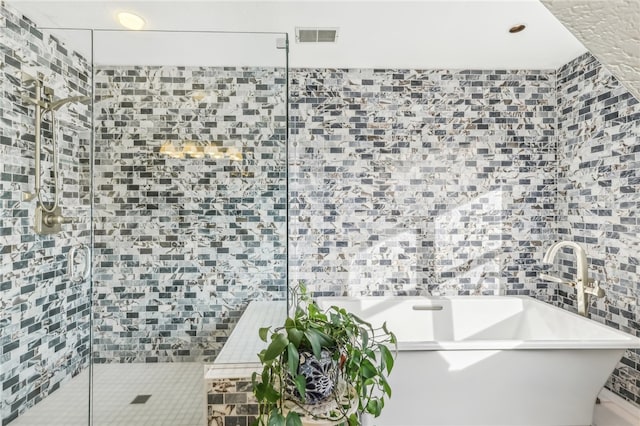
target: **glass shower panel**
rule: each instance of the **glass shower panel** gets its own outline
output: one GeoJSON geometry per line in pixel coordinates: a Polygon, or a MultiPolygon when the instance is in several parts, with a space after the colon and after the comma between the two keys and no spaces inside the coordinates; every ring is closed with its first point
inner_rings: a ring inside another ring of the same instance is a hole
{"type": "Polygon", "coordinates": [[[94,32],[95,124],[94,203],[93,360],[93,424],[137,425],[144,421],[170,425],[204,425],[206,421],[203,365],[214,361],[250,300],[286,300],[287,79],[284,34],[98,31],[94,32]]]}
{"type": "Polygon", "coordinates": [[[0,67],[0,179],[2,206],[0,213],[0,376],[2,383],[0,403],[0,424],[5,425],[45,425],[49,424],[86,425],[89,417],[90,318],[91,177],[92,95],[91,50],[91,32],[79,30],[67,31],[40,28],[3,2],[0,6],[0,48],[3,57],[0,67]]]}

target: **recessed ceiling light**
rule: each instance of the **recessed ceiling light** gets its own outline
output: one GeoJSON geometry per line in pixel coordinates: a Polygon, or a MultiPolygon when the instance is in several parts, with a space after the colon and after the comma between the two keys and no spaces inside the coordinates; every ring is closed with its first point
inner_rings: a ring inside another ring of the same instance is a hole
{"type": "Polygon", "coordinates": [[[130,12],[119,12],[117,15],[117,19],[120,24],[126,28],[132,30],[140,30],[144,27],[145,23],[144,19],[138,15],[130,12]]]}
{"type": "Polygon", "coordinates": [[[519,24],[511,27],[509,30],[510,33],[518,33],[524,30],[527,27],[523,24],[519,24]]]}

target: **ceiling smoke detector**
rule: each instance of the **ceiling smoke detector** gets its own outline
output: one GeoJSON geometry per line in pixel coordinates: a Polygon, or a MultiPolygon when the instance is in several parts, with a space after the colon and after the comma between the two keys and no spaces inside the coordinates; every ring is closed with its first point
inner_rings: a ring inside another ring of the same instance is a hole
{"type": "Polygon", "coordinates": [[[337,39],[338,28],[308,28],[296,27],[296,41],[299,43],[335,43],[337,39]]]}

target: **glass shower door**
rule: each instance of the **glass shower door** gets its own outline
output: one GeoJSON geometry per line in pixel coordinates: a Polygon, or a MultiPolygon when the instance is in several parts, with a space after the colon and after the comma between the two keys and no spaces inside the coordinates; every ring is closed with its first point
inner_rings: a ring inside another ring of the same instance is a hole
{"type": "Polygon", "coordinates": [[[0,179],[2,206],[0,213],[0,377],[2,384],[0,403],[0,422],[4,425],[84,425],[88,423],[90,330],[91,164],[92,111],[91,32],[82,30],[68,31],[42,29],[3,2],[0,6],[0,48],[3,58],[0,70],[0,179]]]}
{"type": "Polygon", "coordinates": [[[94,38],[95,119],[94,218],[93,348],[93,424],[139,425],[148,422],[159,425],[204,425],[207,420],[203,366],[214,361],[250,300],[286,300],[286,172],[287,100],[286,57],[283,34],[96,31],[94,38]]]}

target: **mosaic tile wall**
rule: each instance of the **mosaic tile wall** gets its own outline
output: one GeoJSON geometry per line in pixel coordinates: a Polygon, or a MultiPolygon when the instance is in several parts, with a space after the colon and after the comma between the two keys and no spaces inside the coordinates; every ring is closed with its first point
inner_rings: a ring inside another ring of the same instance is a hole
{"type": "Polygon", "coordinates": [[[543,254],[540,248],[554,238],[555,168],[555,71],[355,70],[296,70],[292,71],[290,135],[290,256],[292,281],[305,280],[318,294],[527,294],[547,298],[546,284],[532,281],[543,254]]]}
{"type": "Polygon", "coordinates": [[[207,405],[207,426],[250,426],[254,422],[259,411],[259,406],[252,390],[251,378],[231,378],[227,379],[217,379],[206,381],[207,405]]]}
{"type": "Polygon", "coordinates": [[[95,209],[94,356],[95,362],[213,361],[249,300],[286,299],[286,84],[284,70],[248,68],[150,67],[101,67],[96,72],[95,209]],[[185,149],[192,153],[176,159],[185,149]]]}
{"type": "MultiPolygon", "coordinates": [[[[591,277],[599,280],[606,293],[606,297],[592,302],[590,309],[591,319],[640,337],[640,287],[639,270],[640,222],[637,215],[640,204],[640,104],[590,53],[575,59],[558,70],[557,92],[558,96],[558,238],[578,242],[587,249],[591,277]]],[[[628,351],[606,386],[626,399],[640,405],[640,350],[628,351]]],[[[574,310],[574,290],[561,284],[556,291],[555,304],[574,310]]],[[[560,270],[568,279],[575,275],[575,262],[568,253],[562,259],[560,270]]]]}
{"type": "MultiPolygon", "coordinates": [[[[86,105],[66,105],[57,112],[60,174],[64,189],[60,200],[64,215],[80,218],[77,223],[63,226],[63,232],[53,236],[41,236],[32,231],[35,202],[21,202],[22,191],[34,191],[34,108],[21,103],[21,94],[34,94],[21,83],[21,73],[44,73],[46,86],[55,88],[55,99],[73,95],[91,95],[90,68],[82,57],[69,51],[55,39],[37,29],[34,24],[0,2],[0,188],[2,209],[0,215],[0,371],[0,417],[2,425],[6,425],[27,409],[57,389],[87,366],[89,359],[89,282],[72,284],[67,275],[67,253],[72,246],[90,243],[89,211],[90,207],[90,112],[86,105]]],[[[48,116],[43,127],[43,146],[46,153],[42,156],[43,188],[46,194],[51,194],[51,125],[48,116]]]]}

